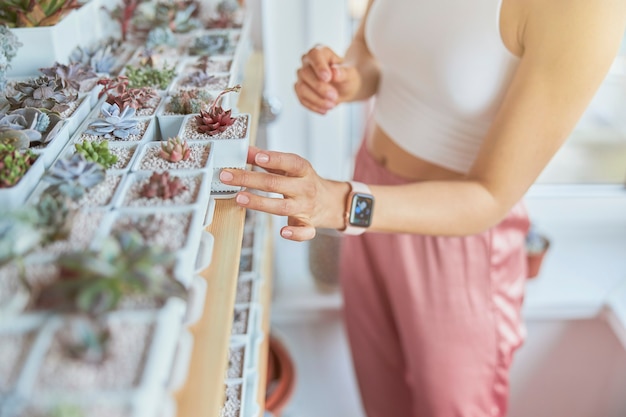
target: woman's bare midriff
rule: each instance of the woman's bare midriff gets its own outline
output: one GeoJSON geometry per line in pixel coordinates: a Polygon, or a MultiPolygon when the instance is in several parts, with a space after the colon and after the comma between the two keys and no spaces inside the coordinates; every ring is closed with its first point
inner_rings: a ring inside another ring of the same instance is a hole
{"type": "Polygon", "coordinates": [[[433,180],[451,180],[463,178],[464,174],[447,169],[411,155],[391,140],[387,134],[376,125],[374,125],[366,140],[367,147],[370,154],[373,158],[390,172],[400,177],[410,180],[418,181],[433,180]]]}

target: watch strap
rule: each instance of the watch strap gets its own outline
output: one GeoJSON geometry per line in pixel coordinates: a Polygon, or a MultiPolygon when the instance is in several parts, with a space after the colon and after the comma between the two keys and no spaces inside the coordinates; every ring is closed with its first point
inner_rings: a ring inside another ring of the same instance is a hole
{"type": "Polygon", "coordinates": [[[360,235],[366,231],[367,227],[361,227],[353,225],[349,221],[352,210],[352,206],[353,198],[355,194],[365,194],[371,196],[372,194],[369,188],[366,184],[360,182],[354,181],[349,181],[349,183],[351,190],[348,195],[346,202],[346,208],[344,216],[345,224],[344,229],[339,232],[349,235],[360,235]]]}

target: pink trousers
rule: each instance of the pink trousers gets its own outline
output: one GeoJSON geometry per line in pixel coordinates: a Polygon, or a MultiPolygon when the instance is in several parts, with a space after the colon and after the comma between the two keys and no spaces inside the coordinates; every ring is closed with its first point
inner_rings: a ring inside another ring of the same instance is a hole
{"type": "MultiPolygon", "coordinates": [[[[347,236],[343,239],[341,261],[341,282],[345,305],[345,321],[361,397],[368,417],[501,417],[506,415],[508,392],[508,375],[513,353],[524,341],[524,328],[520,313],[523,298],[526,269],[524,242],[529,223],[524,205],[517,204],[500,224],[481,234],[461,237],[446,237],[399,234],[367,233],[361,236],[347,236]]],[[[363,144],[357,156],[354,179],[370,184],[401,184],[407,181],[390,173],[373,159],[363,144]]]]}

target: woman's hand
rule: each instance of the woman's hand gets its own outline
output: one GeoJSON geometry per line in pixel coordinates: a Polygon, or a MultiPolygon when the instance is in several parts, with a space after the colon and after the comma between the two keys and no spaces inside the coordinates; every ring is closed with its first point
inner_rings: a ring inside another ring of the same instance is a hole
{"type": "Polygon", "coordinates": [[[307,108],[317,113],[324,114],[342,102],[351,101],[357,94],[361,87],[361,76],[354,66],[343,64],[343,58],[334,53],[330,48],[323,46],[316,46],[302,56],[302,66],[297,72],[297,81],[294,88],[299,101],[307,108]]]}
{"type": "Polygon", "coordinates": [[[307,160],[295,154],[267,151],[252,147],[248,151],[248,163],[264,168],[266,172],[235,169],[223,169],[220,174],[220,180],[225,184],[244,187],[282,195],[282,199],[263,196],[247,191],[240,191],[236,197],[236,201],[240,206],[273,214],[288,217],[288,225],[281,229],[281,236],[289,240],[300,241],[312,239],[315,235],[315,227],[343,228],[344,222],[343,218],[345,199],[349,191],[348,183],[322,179],[315,171],[307,160]]]}

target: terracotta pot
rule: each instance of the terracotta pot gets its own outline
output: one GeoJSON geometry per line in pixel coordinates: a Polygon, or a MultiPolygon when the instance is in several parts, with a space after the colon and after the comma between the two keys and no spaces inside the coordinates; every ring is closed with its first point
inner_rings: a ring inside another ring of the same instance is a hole
{"type": "Polygon", "coordinates": [[[538,276],[545,256],[550,246],[550,241],[544,238],[545,243],[545,247],[543,251],[536,253],[527,253],[527,278],[530,279],[534,278],[538,276]]]}
{"type": "Polygon", "coordinates": [[[270,335],[269,350],[268,371],[268,378],[269,382],[267,386],[265,409],[270,412],[276,417],[280,417],[281,413],[293,394],[296,378],[294,364],[288,352],[283,344],[277,339],[270,335]]]}

